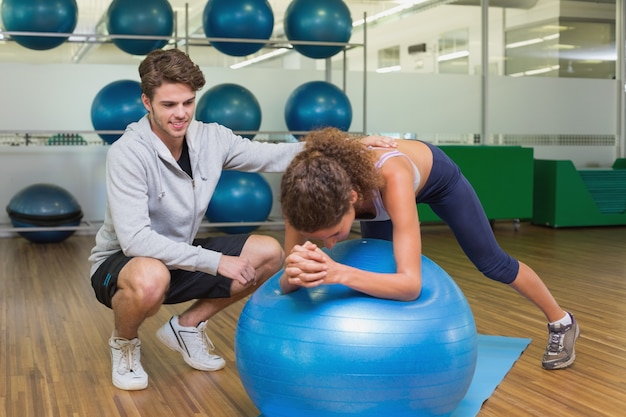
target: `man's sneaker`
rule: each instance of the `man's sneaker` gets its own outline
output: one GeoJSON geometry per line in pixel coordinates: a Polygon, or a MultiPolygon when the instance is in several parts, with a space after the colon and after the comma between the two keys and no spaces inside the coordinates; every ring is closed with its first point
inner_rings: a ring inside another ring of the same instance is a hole
{"type": "Polygon", "coordinates": [[[148,376],[142,366],[140,349],[141,343],[137,337],[131,340],[112,336],[109,340],[110,351],[112,364],[112,381],[114,386],[120,389],[127,390],[140,390],[145,389],[148,385],[148,376]]]}
{"type": "Polygon", "coordinates": [[[178,316],[174,316],[156,332],[158,339],[171,349],[180,352],[188,365],[198,370],[207,371],[215,371],[224,368],[226,362],[220,356],[211,354],[211,351],[215,349],[213,344],[205,332],[207,321],[202,322],[196,327],[184,327],[179,325],[178,316]]]}
{"type": "Polygon", "coordinates": [[[573,322],[569,325],[565,325],[556,324],[554,325],[548,324],[549,336],[549,340],[542,361],[542,366],[546,369],[551,370],[564,368],[570,366],[575,360],[575,343],[580,334],[580,330],[577,322],[572,314],[568,312],[573,322]]]}

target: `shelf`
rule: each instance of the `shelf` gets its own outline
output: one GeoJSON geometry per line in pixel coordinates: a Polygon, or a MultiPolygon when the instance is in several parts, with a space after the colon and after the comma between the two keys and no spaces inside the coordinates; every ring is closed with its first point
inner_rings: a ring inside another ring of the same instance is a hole
{"type": "MultiPolygon", "coordinates": [[[[16,233],[20,233],[56,231],[74,231],[91,232],[95,234],[104,223],[100,221],[83,221],[80,225],[74,226],[37,227],[14,227],[9,223],[4,223],[0,224],[0,234],[16,233]]],[[[280,229],[284,228],[284,221],[280,219],[270,218],[266,221],[248,222],[213,222],[203,221],[200,226],[199,232],[206,232],[217,228],[240,227],[256,226],[261,227],[279,228],[280,229]]]]}
{"type": "MultiPolygon", "coordinates": [[[[342,55],[354,53],[360,49],[365,49],[364,44],[356,42],[345,43],[290,41],[281,38],[265,40],[261,39],[209,38],[208,37],[167,37],[170,41],[163,49],[177,48],[189,54],[196,63],[202,68],[226,68],[237,69],[250,68],[248,62],[253,60],[264,61],[282,60],[295,54],[299,55],[294,46],[298,47],[303,44],[324,47],[334,47],[340,46],[344,49],[328,59],[315,59],[301,55],[302,66],[309,66],[309,62],[318,61],[322,63],[332,60],[337,61],[342,59],[342,55]],[[230,42],[261,44],[258,51],[253,54],[244,56],[235,56],[222,53],[213,46],[210,41],[219,41],[223,44],[230,42]]],[[[108,35],[98,35],[88,34],[79,35],[73,34],[71,38],[55,48],[44,50],[29,49],[20,45],[12,39],[7,37],[10,32],[0,32],[0,38],[5,37],[0,44],[0,49],[5,57],[2,63],[6,64],[13,63],[45,65],[61,64],[78,65],[84,64],[117,65],[126,65],[137,66],[138,61],[142,56],[130,54],[116,46],[108,35]]],[[[157,40],[144,40],[148,42],[160,42],[157,40]]],[[[276,68],[272,64],[268,64],[270,68],[276,68]]],[[[261,66],[267,64],[255,64],[261,66]]],[[[277,64],[280,68],[283,64],[277,64]]]]}
{"type": "MultiPolygon", "coordinates": [[[[169,42],[166,46],[179,48],[189,46],[213,47],[211,42],[228,43],[253,43],[262,44],[263,48],[272,49],[288,49],[293,50],[295,45],[318,46],[340,46],[347,50],[359,47],[364,47],[365,43],[337,42],[311,41],[299,41],[280,38],[276,39],[229,38],[198,36],[159,36],[137,35],[119,35],[88,33],[33,32],[21,31],[6,31],[0,30],[0,37],[4,37],[4,42],[15,42],[10,36],[53,37],[57,37],[68,38],[64,43],[71,44],[82,44],[86,45],[91,44],[97,45],[102,44],[113,44],[113,40],[164,40],[169,42]]],[[[242,57],[246,59],[249,57],[242,57]]]]}
{"type": "MultiPolygon", "coordinates": [[[[331,57],[316,59],[299,54],[305,60],[317,61],[325,66],[326,81],[330,81],[332,73],[332,60],[343,55],[344,64],[342,69],[344,88],[346,84],[346,51],[361,47],[364,51],[363,86],[363,127],[352,134],[364,134],[366,130],[365,122],[366,82],[366,37],[364,32],[362,42],[337,42],[291,41],[279,34],[269,39],[228,38],[206,37],[196,32],[192,33],[175,29],[172,36],[112,35],[107,33],[100,23],[88,33],[72,33],[9,31],[0,30],[0,38],[3,44],[0,48],[12,50],[19,47],[19,55],[25,58],[20,63],[34,62],[38,64],[54,65],[59,54],[63,64],[73,64],[61,68],[71,73],[82,73],[84,67],[73,66],[80,63],[121,64],[120,72],[124,73],[130,64],[136,68],[138,60],[143,57],[129,54],[117,47],[113,41],[118,39],[139,40],[167,40],[166,48],[178,48],[188,53],[200,67],[212,66],[214,56],[220,56],[225,61],[245,61],[255,56],[266,55],[273,50],[286,49],[288,53],[297,53],[294,47],[300,45],[341,47],[338,53],[331,57]],[[64,43],[49,50],[32,50],[18,44],[11,36],[56,37],[65,39],[64,43]],[[253,43],[262,45],[261,50],[248,56],[242,57],[231,56],[218,51],[211,43],[253,43]],[[190,53],[187,48],[198,47],[190,53]],[[85,62],[93,57],[93,62],[85,62]],[[186,36],[177,36],[183,32],[186,36]]],[[[16,181],[6,179],[8,188],[17,187],[22,183],[41,182],[42,178],[60,183],[73,191],[78,201],[87,202],[83,206],[87,218],[99,218],[104,197],[103,174],[105,155],[108,145],[99,135],[123,134],[123,131],[73,130],[49,129],[50,122],[42,126],[46,130],[28,129],[32,124],[23,122],[17,125],[20,129],[0,130],[0,151],[11,163],[10,167],[22,158],[26,162],[7,174],[6,178],[19,177],[16,181]],[[30,164],[31,160],[37,160],[25,174],[21,174],[21,167],[30,164]],[[63,172],[65,166],[73,166],[73,172],[63,172]],[[53,177],[47,173],[55,169],[60,174],[53,177]],[[76,172],[85,172],[88,174],[75,176],[76,172]]],[[[11,223],[0,224],[0,233],[19,233],[74,230],[94,234],[103,223],[99,222],[82,222],[78,226],[42,227],[13,227],[11,223]]],[[[272,130],[268,131],[234,131],[240,135],[256,134],[254,141],[276,143],[297,141],[297,137],[307,134],[307,131],[272,130]]],[[[282,219],[270,219],[260,222],[217,223],[203,222],[199,231],[206,231],[218,228],[239,227],[285,227],[282,219]]],[[[27,67],[33,72],[50,70],[46,67],[27,67]]],[[[228,69],[231,65],[225,62],[221,67],[228,69]]],[[[316,71],[320,72],[321,65],[315,63],[316,71]]],[[[190,27],[187,16],[184,28],[190,27]]],[[[241,76],[245,78],[250,74],[241,72],[241,76]]],[[[281,125],[271,126],[280,129],[281,125]]],[[[12,64],[6,61],[1,64],[12,64]]],[[[88,126],[81,124],[79,128],[88,126]]],[[[59,124],[58,120],[51,123],[59,124]]]]}

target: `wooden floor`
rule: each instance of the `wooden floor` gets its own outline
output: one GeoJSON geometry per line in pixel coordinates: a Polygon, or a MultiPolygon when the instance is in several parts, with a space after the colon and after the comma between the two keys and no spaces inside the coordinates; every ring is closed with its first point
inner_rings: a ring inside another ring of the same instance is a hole
{"type": "MultiPolygon", "coordinates": [[[[246,394],[238,378],[233,347],[233,335],[244,300],[222,312],[211,321],[208,332],[219,352],[228,362],[223,371],[208,373],[191,370],[178,355],[157,342],[155,332],[172,314],[182,310],[183,305],[163,307],[157,315],[147,320],[140,330],[143,365],[151,377],[148,389],[137,392],[119,391],[112,386],[107,341],[112,329],[112,313],[95,300],[88,279],[89,265],[86,259],[93,243],[93,236],[73,236],[62,243],[44,245],[31,243],[21,237],[0,239],[0,407],[6,417],[150,416],[169,417],[201,416],[224,417],[258,417],[259,413],[246,394]]],[[[546,324],[540,312],[509,288],[481,277],[463,255],[447,228],[437,225],[424,226],[424,253],[454,277],[469,301],[480,333],[532,338],[531,344],[480,412],[481,417],[549,416],[626,416],[626,228],[552,229],[523,223],[517,232],[509,221],[495,224],[496,235],[504,248],[533,267],[543,278],[563,307],[574,312],[581,326],[582,334],[577,345],[577,360],[573,368],[557,371],[542,371],[540,360],[546,341],[546,324]]]]}

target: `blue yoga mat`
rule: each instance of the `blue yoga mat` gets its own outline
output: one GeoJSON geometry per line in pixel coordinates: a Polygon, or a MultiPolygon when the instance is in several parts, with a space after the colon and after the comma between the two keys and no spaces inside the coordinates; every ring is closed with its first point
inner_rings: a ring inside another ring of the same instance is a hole
{"type": "Polygon", "coordinates": [[[516,338],[497,336],[478,335],[478,354],[475,374],[466,395],[456,410],[452,413],[451,417],[473,417],[478,414],[483,404],[492,394],[532,340],[524,338],[516,338]]]}

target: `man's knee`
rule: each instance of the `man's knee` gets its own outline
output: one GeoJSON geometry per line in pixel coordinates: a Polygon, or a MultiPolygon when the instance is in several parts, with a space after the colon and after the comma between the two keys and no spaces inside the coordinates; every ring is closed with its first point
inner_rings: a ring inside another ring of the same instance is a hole
{"type": "Polygon", "coordinates": [[[261,235],[251,235],[246,242],[240,255],[250,260],[256,269],[263,268],[270,272],[270,275],[276,272],[282,267],[285,256],[282,246],[276,239],[269,236],[261,235]]]}
{"type": "Polygon", "coordinates": [[[148,305],[158,303],[162,303],[169,286],[171,277],[168,268],[160,261],[152,258],[138,257],[128,262],[120,272],[118,280],[118,291],[124,291],[137,302],[141,304],[148,305]]]}

